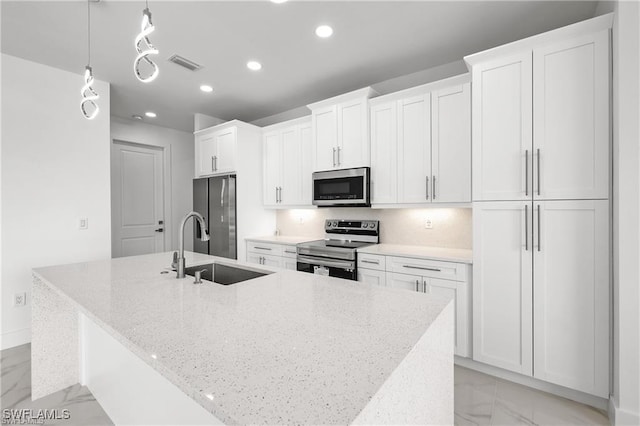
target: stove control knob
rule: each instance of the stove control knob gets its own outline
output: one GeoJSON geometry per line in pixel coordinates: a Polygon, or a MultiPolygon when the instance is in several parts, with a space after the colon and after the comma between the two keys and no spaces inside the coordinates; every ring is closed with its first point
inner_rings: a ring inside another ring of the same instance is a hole
{"type": "Polygon", "coordinates": [[[332,224],[333,227],[337,227],[337,225],[338,225],[336,221],[335,220],[332,224]]]}
{"type": "Polygon", "coordinates": [[[374,222],[371,222],[369,225],[370,228],[375,228],[376,226],[374,222]]]}
{"type": "Polygon", "coordinates": [[[369,223],[365,222],[363,224],[363,228],[367,228],[369,227],[369,223]]]}

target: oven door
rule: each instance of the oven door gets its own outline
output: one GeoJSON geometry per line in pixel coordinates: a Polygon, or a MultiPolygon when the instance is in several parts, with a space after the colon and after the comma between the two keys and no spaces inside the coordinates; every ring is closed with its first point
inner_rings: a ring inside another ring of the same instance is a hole
{"type": "Polygon", "coordinates": [[[334,277],[353,280],[357,280],[356,267],[356,262],[352,261],[332,259],[321,259],[309,256],[301,255],[297,255],[297,270],[299,271],[334,277]]]}
{"type": "Polygon", "coordinates": [[[359,168],[317,172],[313,172],[313,204],[321,207],[336,206],[370,206],[369,185],[369,167],[359,168]]]}

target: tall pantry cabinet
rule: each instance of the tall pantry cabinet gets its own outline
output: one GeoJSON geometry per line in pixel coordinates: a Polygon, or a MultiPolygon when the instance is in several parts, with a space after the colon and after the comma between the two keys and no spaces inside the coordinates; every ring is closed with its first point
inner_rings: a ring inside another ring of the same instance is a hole
{"type": "Polygon", "coordinates": [[[590,394],[607,398],[609,393],[610,191],[610,40],[611,16],[610,14],[464,58],[472,71],[472,146],[473,254],[473,359],[478,361],[590,394]]]}

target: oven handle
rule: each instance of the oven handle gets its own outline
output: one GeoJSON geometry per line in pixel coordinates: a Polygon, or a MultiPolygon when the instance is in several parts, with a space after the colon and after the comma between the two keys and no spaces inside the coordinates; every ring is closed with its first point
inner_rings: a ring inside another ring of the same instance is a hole
{"type": "Polygon", "coordinates": [[[331,267],[340,268],[350,269],[354,269],[355,265],[355,262],[348,262],[332,261],[299,255],[297,257],[297,262],[314,265],[331,267]]]}

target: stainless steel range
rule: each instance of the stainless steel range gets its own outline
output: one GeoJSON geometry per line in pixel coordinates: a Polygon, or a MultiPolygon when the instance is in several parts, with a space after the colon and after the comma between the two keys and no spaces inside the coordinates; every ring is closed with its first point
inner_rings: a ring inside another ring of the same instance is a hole
{"type": "Polygon", "coordinates": [[[367,220],[346,220],[330,219],[325,221],[325,239],[303,243],[297,245],[297,270],[300,271],[354,280],[357,280],[357,248],[379,243],[379,221],[367,220]]]}

